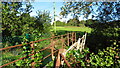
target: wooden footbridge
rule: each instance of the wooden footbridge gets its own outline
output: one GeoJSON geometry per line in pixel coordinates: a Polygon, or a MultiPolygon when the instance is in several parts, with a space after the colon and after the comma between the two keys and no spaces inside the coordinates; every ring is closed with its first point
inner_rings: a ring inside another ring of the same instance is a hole
{"type": "MultiPolygon", "coordinates": [[[[49,49],[51,53],[48,55],[42,58],[41,60],[43,60],[49,57],[51,57],[53,61],[55,61],[54,65],[53,67],[57,68],[61,67],[59,66],[64,64],[62,63],[66,63],[66,65],[70,68],[72,68],[68,61],[66,59],[66,55],[69,51],[74,49],[76,50],[80,49],[80,53],[82,50],[83,48],[84,50],[86,38],[87,33],[86,33],[80,38],[76,39],[76,34],[74,31],[73,33],[69,33],[62,35],[56,36],[50,37],[52,38],[43,39],[35,41],[30,42],[28,43],[16,45],[14,46],[10,46],[5,48],[1,48],[0,51],[5,52],[7,50],[9,51],[11,49],[15,49],[19,48],[20,49],[24,46],[28,46],[28,44],[30,44],[29,45],[31,49],[30,55],[29,53],[27,56],[17,59],[16,59],[12,61],[1,65],[0,68],[7,66],[11,66],[9,65],[12,64],[18,61],[22,60],[26,58],[28,58],[28,56],[32,58],[30,59],[33,60],[37,57],[32,57],[38,53],[46,50],[49,49]],[[41,48],[40,49],[36,51],[36,43],[38,43],[46,40],[49,40],[50,42],[49,46],[41,48]],[[66,48],[66,46],[71,46],[68,48],[66,48]]],[[[30,63],[32,68],[36,68],[35,67],[36,62],[33,61],[30,63]]],[[[3,61],[5,60],[3,59],[2,59],[3,61]]]]}

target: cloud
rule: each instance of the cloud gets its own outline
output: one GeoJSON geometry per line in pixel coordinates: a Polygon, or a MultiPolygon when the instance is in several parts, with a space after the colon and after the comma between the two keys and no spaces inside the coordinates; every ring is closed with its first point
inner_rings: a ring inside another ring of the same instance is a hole
{"type": "Polygon", "coordinates": [[[31,11],[30,16],[37,16],[36,12],[32,12],[31,11]]]}

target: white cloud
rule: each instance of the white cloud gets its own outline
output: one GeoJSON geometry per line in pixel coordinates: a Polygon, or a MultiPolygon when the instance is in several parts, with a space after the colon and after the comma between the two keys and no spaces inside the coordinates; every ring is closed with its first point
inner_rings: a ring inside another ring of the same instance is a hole
{"type": "Polygon", "coordinates": [[[30,16],[37,16],[36,12],[32,12],[31,11],[30,16]]]}

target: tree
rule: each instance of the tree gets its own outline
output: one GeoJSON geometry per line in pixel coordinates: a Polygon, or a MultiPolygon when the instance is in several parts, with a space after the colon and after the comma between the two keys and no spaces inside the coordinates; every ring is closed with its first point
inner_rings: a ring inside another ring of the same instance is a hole
{"type": "Polygon", "coordinates": [[[107,22],[120,20],[120,2],[99,2],[101,3],[96,3],[97,6],[98,4],[98,9],[96,10],[98,13],[97,17],[96,15],[95,17],[102,22],[107,22]]]}
{"type": "Polygon", "coordinates": [[[68,20],[67,23],[69,26],[79,26],[80,22],[78,19],[79,18],[75,18],[68,20]]]}
{"type": "Polygon", "coordinates": [[[62,22],[58,20],[57,22],[56,20],[56,26],[65,26],[67,24],[64,22],[62,22]]]}
{"type": "Polygon", "coordinates": [[[84,18],[88,19],[89,16],[92,16],[92,19],[90,20],[86,20],[86,24],[90,26],[89,27],[93,28],[92,29],[92,32],[88,35],[87,40],[89,41],[85,41],[88,43],[86,44],[92,51],[97,52],[98,49],[102,49],[107,47],[108,46],[112,46],[112,43],[117,42],[118,44],[120,33],[119,29],[120,30],[119,24],[120,24],[119,20],[120,22],[120,2],[66,2],[64,6],[62,8],[61,15],[66,16],[69,14],[73,14],[73,16],[82,16],[82,14],[84,18]]]}
{"type": "Polygon", "coordinates": [[[61,11],[60,15],[67,16],[69,14],[71,14],[75,19],[75,17],[79,17],[80,15],[84,15],[84,17],[86,17],[90,14],[90,10],[89,5],[91,5],[91,2],[66,2],[65,1],[64,6],[61,7],[61,11]],[[86,11],[87,11],[87,12],[86,13],[86,11]],[[88,13],[88,11],[89,11],[89,12],[88,13]]]}
{"type": "Polygon", "coordinates": [[[100,23],[98,22],[100,21],[89,19],[87,20],[86,21],[85,26],[90,27],[92,27],[90,26],[96,23],[100,23]]]}
{"type": "Polygon", "coordinates": [[[35,17],[31,17],[30,14],[32,12],[31,9],[33,8],[31,4],[28,2],[24,3],[20,2],[2,2],[2,7],[3,5],[2,10],[2,27],[3,31],[2,29],[3,33],[2,31],[3,36],[16,36],[25,35],[26,33],[33,34],[38,34],[38,35],[42,33],[48,32],[49,30],[49,29],[51,18],[49,14],[49,12],[45,11],[42,12],[40,11],[37,12],[38,15],[35,17]],[[24,8],[22,8],[22,4],[23,5],[27,6],[24,8]]]}
{"type": "Polygon", "coordinates": [[[42,12],[38,10],[37,13],[38,15],[34,18],[36,18],[36,21],[34,22],[36,22],[34,27],[38,29],[36,30],[38,30],[42,33],[49,32],[50,30],[51,23],[50,25],[51,20],[50,13],[48,11],[44,11],[42,12]]]}
{"type": "Polygon", "coordinates": [[[120,2],[66,2],[65,5],[60,9],[62,10],[60,14],[64,16],[68,16],[66,15],[71,14],[74,16],[82,16],[83,14],[84,18],[89,18],[87,17],[92,16],[92,18],[100,21],[101,22],[108,22],[116,20],[119,20],[120,18],[120,2]]]}
{"type": "Polygon", "coordinates": [[[30,17],[29,13],[31,12],[32,6],[30,3],[25,3],[26,7],[27,8],[22,8],[22,4],[23,6],[22,2],[2,2],[2,27],[3,31],[2,29],[3,33],[2,31],[4,37],[5,36],[13,36],[20,35],[24,34],[24,33],[26,29],[23,27],[28,27],[24,25],[27,25],[25,24],[33,23],[32,19],[30,19],[30,17]]]}
{"type": "Polygon", "coordinates": [[[11,2],[7,3],[9,2],[2,2],[2,23],[3,35],[10,36],[11,36],[11,35],[14,31],[17,32],[16,29],[17,28],[21,26],[17,25],[22,22],[20,22],[20,17],[16,15],[21,13],[18,12],[19,8],[23,5],[22,4],[21,2],[13,2],[15,3],[11,2]],[[17,23],[17,24],[16,24],[16,23],[17,23]]]}

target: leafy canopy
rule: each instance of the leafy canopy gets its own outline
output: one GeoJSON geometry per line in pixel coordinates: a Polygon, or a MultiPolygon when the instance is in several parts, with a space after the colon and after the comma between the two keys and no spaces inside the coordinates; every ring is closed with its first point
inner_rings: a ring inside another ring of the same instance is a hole
{"type": "Polygon", "coordinates": [[[66,2],[65,1],[64,6],[62,6],[60,15],[64,15],[62,16],[67,17],[68,14],[70,14],[74,17],[80,16],[84,15],[82,16],[87,19],[89,16],[92,16],[92,18],[100,21],[101,22],[108,22],[116,20],[119,20],[120,18],[120,2],[66,2]]]}

